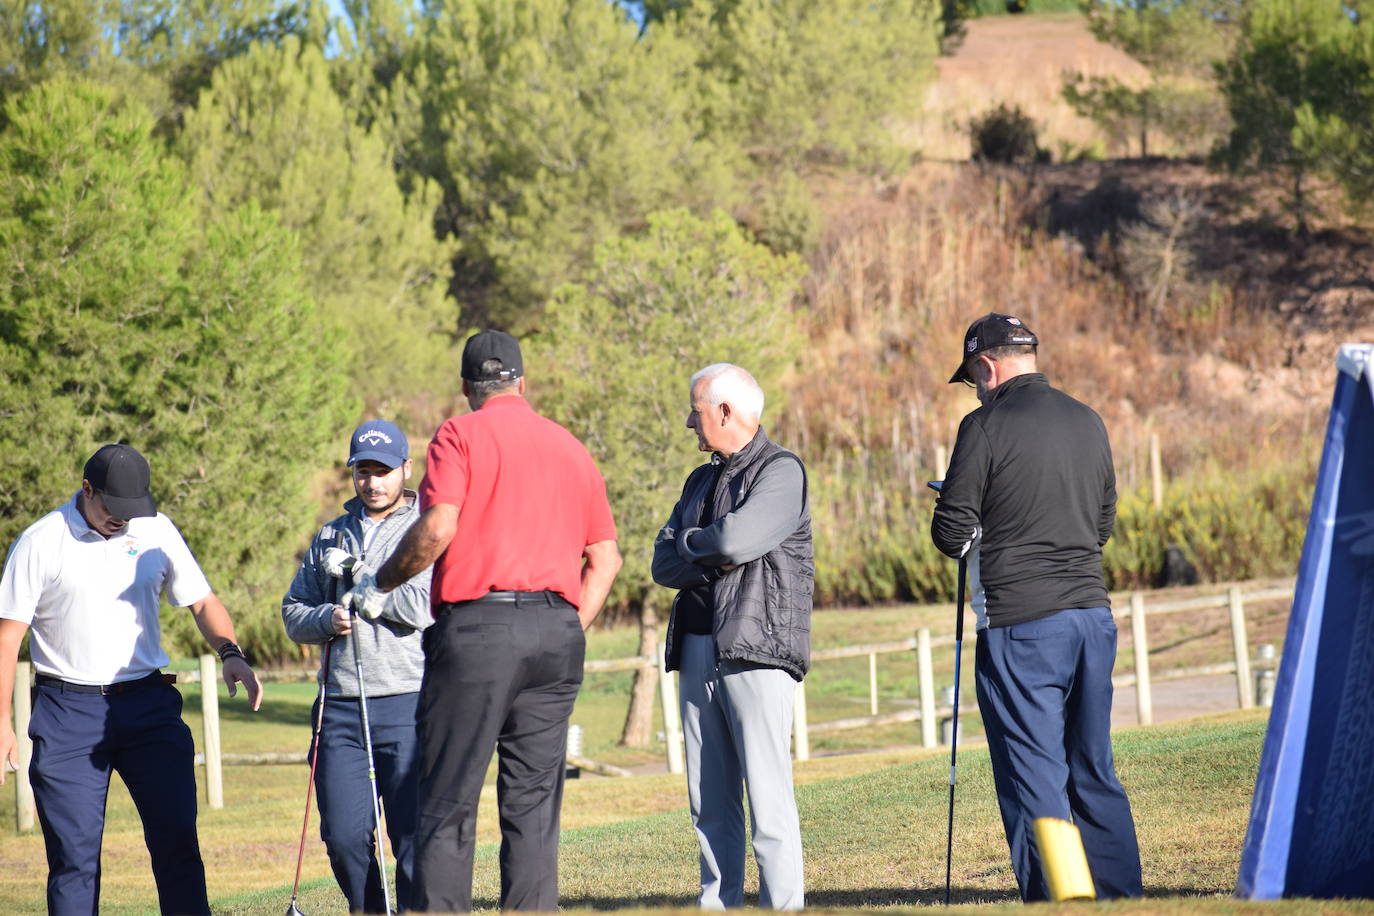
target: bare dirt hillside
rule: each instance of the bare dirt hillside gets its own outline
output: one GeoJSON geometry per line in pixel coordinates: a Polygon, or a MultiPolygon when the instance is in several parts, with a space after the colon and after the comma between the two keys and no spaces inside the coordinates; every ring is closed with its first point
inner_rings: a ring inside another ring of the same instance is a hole
{"type": "MultiPolygon", "coordinates": [[[[1188,353],[1180,386],[1251,404],[1252,410],[1278,417],[1323,414],[1330,390],[1334,353],[1341,342],[1374,340],[1374,225],[1349,216],[1336,189],[1312,183],[1311,234],[1299,236],[1288,202],[1289,177],[1280,173],[1239,177],[1211,170],[1198,159],[1160,157],[1067,161],[1091,147],[1123,158],[1129,151],[1110,148],[1093,123],[1074,114],[1060,95],[1066,71],[1115,76],[1128,83],[1146,78],[1144,67],[1119,50],[1095,39],[1077,14],[1039,14],[970,20],[965,40],[952,56],[937,61],[938,77],[926,94],[926,112],[910,128],[925,161],[904,177],[890,197],[929,200],[953,182],[965,200],[970,186],[998,184],[999,217],[1069,247],[1098,274],[1093,295],[1106,299],[1100,318],[1154,325],[1148,344],[1161,355],[1188,353]],[[968,119],[1001,103],[1018,106],[1035,120],[1055,164],[999,171],[969,164],[968,119]]],[[[974,213],[950,214],[962,221],[974,213]]]]}
{"type": "MultiPolygon", "coordinates": [[[[1145,78],[1145,68],[1118,49],[1097,41],[1085,27],[1081,16],[1069,13],[990,17],[969,21],[964,41],[954,55],[937,60],[938,77],[926,95],[925,114],[909,126],[910,134],[904,138],[920,148],[927,159],[967,159],[970,151],[965,128],[970,117],[986,111],[1001,103],[1018,106],[1036,120],[1041,129],[1042,144],[1059,160],[1104,141],[1092,123],[1076,115],[1060,96],[1064,71],[1077,71],[1091,76],[1112,74],[1129,83],[1145,78]]],[[[1112,156],[1125,151],[1103,148],[1112,156]]]]}

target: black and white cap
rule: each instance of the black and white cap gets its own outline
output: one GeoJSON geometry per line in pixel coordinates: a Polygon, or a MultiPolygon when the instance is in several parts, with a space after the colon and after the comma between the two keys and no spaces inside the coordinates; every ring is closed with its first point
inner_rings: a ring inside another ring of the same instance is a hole
{"type": "Polygon", "coordinates": [[[506,332],[488,329],[474,334],[466,342],[461,361],[461,378],[470,381],[511,381],[523,375],[522,357],[518,341],[506,332]],[[499,368],[483,367],[491,360],[499,361],[499,368]]]}
{"type": "Polygon", "coordinates": [[[1038,338],[1018,317],[996,313],[990,313],[972,322],[965,335],[962,360],[958,369],[950,379],[950,383],[971,381],[968,371],[971,358],[987,350],[1007,346],[1038,346],[1038,338]]]}

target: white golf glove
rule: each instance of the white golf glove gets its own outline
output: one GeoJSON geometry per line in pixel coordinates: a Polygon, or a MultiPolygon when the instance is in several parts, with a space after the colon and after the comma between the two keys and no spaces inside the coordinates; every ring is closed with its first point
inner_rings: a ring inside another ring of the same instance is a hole
{"type": "Polygon", "coordinates": [[[377,587],[374,573],[367,571],[355,579],[355,586],[342,596],[342,605],[351,609],[361,616],[369,620],[376,620],[383,612],[387,597],[386,593],[377,587]]]}
{"type": "Polygon", "coordinates": [[[327,573],[336,578],[343,578],[347,572],[357,577],[372,570],[360,560],[341,548],[331,547],[324,552],[323,561],[327,573]]]}
{"type": "Polygon", "coordinates": [[[966,557],[969,552],[979,544],[982,532],[980,526],[975,526],[969,540],[965,542],[960,551],[959,555],[960,559],[966,557]]]}

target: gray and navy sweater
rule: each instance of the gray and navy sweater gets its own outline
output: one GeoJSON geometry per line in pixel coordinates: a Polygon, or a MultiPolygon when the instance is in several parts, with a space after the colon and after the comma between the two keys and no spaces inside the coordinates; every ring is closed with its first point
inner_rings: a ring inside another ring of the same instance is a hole
{"type": "MultiPolygon", "coordinates": [[[[366,552],[363,548],[363,505],[356,497],[344,504],[345,513],[325,526],[316,534],[282,603],[282,616],[288,636],[299,644],[323,644],[333,636],[331,613],[347,589],[347,584],[327,573],[322,559],[327,548],[337,547],[350,553],[374,571],[379,569],[399,544],[408,529],[419,519],[415,491],[405,490],[402,504],[381,522],[366,552]]],[[[419,692],[424,665],[421,631],[433,622],[429,597],[431,569],[427,568],[388,594],[383,614],[374,622],[355,616],[369,697],[419,692]]],[[[326,694],[331,697],[356,698],[359,694],[351,637],[335,638],[329,655],[329,671],[317,675],[327,679],[326,694]]]]}

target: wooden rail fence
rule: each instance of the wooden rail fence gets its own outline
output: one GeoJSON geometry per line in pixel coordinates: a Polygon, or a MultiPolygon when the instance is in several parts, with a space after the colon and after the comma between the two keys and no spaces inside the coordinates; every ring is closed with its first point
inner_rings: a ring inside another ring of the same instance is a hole
{"type": "MultiPolygon", "coordinates": [[[[1261,646],[1253,663],[1249,653],[1244,603],[1292,598],[1294,585],[1290,582],[1280,586],[1250,589],[1235,584],[1222,593],[1150,603],[1142,592],[1132,593],[1126,606],[1116,612],[1117,619],[1130,619],[1134,672],[1114,677],[1114,687],[1135,686],[1138,723],[1153,724],[1152,689],[1153,682],[1204,676],[1235,674],[1238,709],[1270,701],[1276,668],[1274,646],[1261,646]],[[1151,672],[1146,627],[1148,617],[1227,607],[1232,641],[1232,658],[1223,662],[1151,672]]],[[[838,659],[868,657],[868,715],[814,722],[808,720],[805,682],[797,683],[792,750],[797,761],[810,758],[810,735],[919,721],[921,747],[937,747],[939,726],[952,716],[952,697],[945,696],[937,703],[933,671],[933,649],[955,645],[953,636],[934,636],[924,627],[911,638],[886,642],[824,648],[812,652],[813,664],[838,659]],[[878,656],[914,652],[917,671],[917,702],[913,708],[878,713],[878,656]]],[[[221,748],[217,689],[202,689],[203,751],[196,755],[196,765],[206,768],[207,802],[211,808],[223,808],[223,766],[301,764],[308,762],[303,752],[242,754],[224,753],[221,748]]],[[[665,670],[662,644],[655,657],[640,656],[586,661],[587,674],[657,669],[668,769],[673,773],[684,772],[684,753],[675,674],[665,670]]],[[[16,826],[21,832],[32,829],[36,820],[28,771],[33,747],[27,735],[33,674],[30,663],[20,662],[16,673],[13,702],[15,731],[19,739],[19,771],[16,775],[16,826]]],[[[180,683],[216,683],[218,675],[214,656],[203,655],[196,670],[176,672],[180,683]]],[[[260,671],[263,682],[310,682],[316,677],[313,669],[260,671]]],[[[588,771],[617,776],[629,775],[625,770],[572,755],[569,762],[588,771]]],[[[960,716],[979,714],[975,704],[961,703],[960,716]]],[[[975,632],[967,641],[973,646],[977,637],[975,632]]]]}

